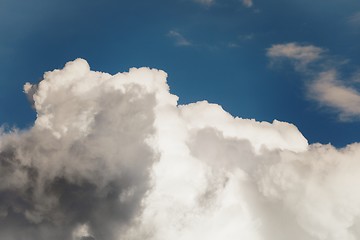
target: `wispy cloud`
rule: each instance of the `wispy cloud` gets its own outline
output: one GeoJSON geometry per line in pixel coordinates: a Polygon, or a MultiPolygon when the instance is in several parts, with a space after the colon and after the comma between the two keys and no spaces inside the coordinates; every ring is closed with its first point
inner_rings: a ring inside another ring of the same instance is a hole
{"type": "Polygon", "coordinates": [[[272,61],[276,61],[280,59],[291,60],[294,66],[295,70],[299,72],[306,77],[311,79],[307,84],[307,94],[308,98],[316,101],[321,106],[327,107],[337,112],[340,120],[343,121],[360,119],[360,93],[353,85],[345,84],[345,81],[341,80],[338,67],[343,63],[330,59],[333,57],[324,55],[325,49],[310,45],[302,45],[294,43],[272,45],[267,51],[267,55],[272,61]],[[310,68],[311,63],[321,61],[321,63],[315,67],[310,68]],[[329,61],[333,64],[328,64],[329,61]]]}
{"type": "Polygon", "coordinates": [[[348,22],[353,25],[360,25],[360,11],[358,12],[357,12],[348,18],[348,22]]]}
{"type": "Polygon", "coordinates": [[[227,47],[230,48],[238,48],[242,46],[244,44],[249,42],[254,39],[254,34],[240,34],[232,41],[228,42],[227,47]]]}
{"type": "Polygon", "coordinates": [[[174,30],[170,30],[167,34],[167,36],[171,38],[175,41],[175,45],[178,46],[191,46],[192,44],[189,40],[184,37],[180,32],[174,30]]]}
{"type": "Polygon", "coordinates": [[[360,83],[360,69],[357,69],[351,77],[351,81],[358,83],[360,83]]]}
{"type": "Polygon", "coordinates": [[[228,43],[227,47],[232,48],[239,48],[240,47],[239,44],[233,42],[229,42],[231,43],[228,43]]]}
{"type": "Polygon", "coordinates": [[[325,51],[322,48],[316,47],[312,45],[302,45],[295,43],[287,43],[285,44],[277,44],[267,49],[267,56],[271,58],[272,60],[287,59],[294,60],[297,67],[303,67],[307,65],[309,63],[317,60],[321,58],[321,54],[325,51]]]}
{"type": "Polygon", "coordinates": [[[238,39],[242,41],[249,41],[253,39],[254,39],[254,34],[242,34],[238,36],[238,39]]]}
{"type": "Polygon", "coordinates": [[[360,93],[354,88],[344,85],[342,81],[338,77],[338,73],[336,70],[332,69],[319,74],[317,79],[309,87],[309,97],[315,100],[322,105],[330,107],[339,111],[339,118],[344,121],[351,120],[353,118],[360,119],[360,93]]]}
{"type": "Polygon", "coordinates": [[[246,7],[252,7],[253,5],[253,1],[251,0],[242,0],[243,5],[246,7]]]}

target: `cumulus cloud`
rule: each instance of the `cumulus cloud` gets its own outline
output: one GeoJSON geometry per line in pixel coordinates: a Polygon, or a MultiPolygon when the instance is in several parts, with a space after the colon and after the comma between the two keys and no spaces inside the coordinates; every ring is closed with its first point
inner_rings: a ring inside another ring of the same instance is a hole
{"type": "Polygon", "coordinates": [[[295,43],[288,43],[286,44],[277,44],[267,49],[267,56],[271,59],[272,63],[284,60],[289,60],[292,62],[295,69],[311,81],[307,82],[308,97],[318,102],[322,106],[328,107],[334,111],[339,113],[339,120],[355,120],[360,119],[360,93],[354,84],[347,84],[340,78],[340,74],[338,68],[342,63],[338,62],[325,54],[326,50],[312,45],[302,45],[295,43]],[[313,67],[315,63],[319,63],[313,67]]]}
{"type": "Polygon", "coordinates": [[[197,239],[298,240],[354,240],[360,238],[360,195],[357,190],[360,179],[360,144],[355,143],[341,149],[319,144],[309,145],[306,139],[293,124],[275,120],[271,123],[233,117],[218,105],[204,101],[183,105],[177,105],[178,98],[169,92],[165,72],[147,68],[132,69],[128,72],[112,75],[91,70],[85,60],[79,59],[66,64],[64,68],[45,73],[43,80],[38,85],[26,84],[25,91],[34,102],[37,118],[32,129],[0,134],[0,239],[15,240],[21,239],[38,240],[52,239],[57,240],[120,240],[161,240],[166,239],[193,240],[197,239]]]}
{"type": "Polygon", "coordinates": [[[192,44],[189,40],[184,37],[180,32],[174,30],[170,30],[167,34],[167,36],[171,38],[175,41],[175,45],[178,46],[191,46],[192,44]]]}
{"type": "MultiPolygon", "coordinates": [[[[133,69],[128,73],[113,75],[91,71],[86,61],[80,59],[67,63],[63,69],[45,73],[44,78],[38,85],[26,84],[24,88],[34,103],[37,114],[36,122],[31,129],[11,134],[2,134],[0,142],[0,210],[1,214],[0,239],[62,239],[70,239],[77,227],[83,225],[102,239],[117,239],[117,235],[112,235],[114,228],[119,229],[126,225],[141,208],[140,203],[149,186],[149,167],[158,158],[157,154],[149,144],[155,130],[153,126],[155,119],[154,110],[156,103],[155,85],[137,84],[140,78],[159,78],[166,75],[162,71],[143,69],[133,69]]],[[[83,230],[78,233],[87,232],[83,230]]]]}

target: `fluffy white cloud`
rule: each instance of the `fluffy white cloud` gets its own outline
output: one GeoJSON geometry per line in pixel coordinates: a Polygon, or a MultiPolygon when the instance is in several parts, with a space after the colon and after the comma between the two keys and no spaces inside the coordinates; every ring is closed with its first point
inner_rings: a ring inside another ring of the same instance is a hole
{"type": "Polygon", "coordinates": [[[62,69],[46,73],[43,80],[36,86],[27,83],[25,90],[33,100],[38,116],[33,128],[25,131],[2,134],[0,140],[0,239],[20,239],[39,240],[48,239],[75,240],[96,239],[159,240],[170,239],[193,240],[197,239],[298,240],[354,240],[360,238],[360,195],[357,190],[360,179],[360,144],[352,144],[343,149],[336,149],[329,145],[308,145],[307,141],[294,125],[276,120],[271,123],[233,117],[219,106],[205,101],[177,106],[177,97],[169,93],[165,72],[149,68],[132,69],[127,73],[109,74],[91,71],[86,61],[79,59],[69,63],[62,69]]]}
{"type": "Polygon", "coordinates": [[[360,94],[356,87],[351,85],[351,81],[349,85],[347,85],[340,79],[335,60],[331,62],[331,57],[324,55],[325,50],[321,48],[310,45],[301,45],[294,43],[273,45],[271,48],[267,49],[267,56],[273,61],[284,60],[290,60],[293,62],[295,69],[311,80],[307,84],[308,91],[307,96],[316,101],[321,105],[329,108],[339,113],[339,120],[354,120],[360,119],[360,94]],[[320,62],[320,66],[312,67],[308,66],[316,62],[320,62]]]}

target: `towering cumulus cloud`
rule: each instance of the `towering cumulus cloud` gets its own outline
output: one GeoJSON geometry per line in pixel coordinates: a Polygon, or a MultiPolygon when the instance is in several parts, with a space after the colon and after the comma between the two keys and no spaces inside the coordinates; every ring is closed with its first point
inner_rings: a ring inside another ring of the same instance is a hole
{"type": "Polygon", "coordinates": [[[275,121],[271,123],[233,117],[217,105],[204,101],[181,106],[177,105],[177,97],[169,93],[165,72],[149,68],[132,69],[127,73],[119,73],[115,75],[92,71],[85,60],[78,59],[66,64],[63,69],[45,73],[43,80],[37,85],[26,84],[24,88],[37,112],[37,118],[32,129],[1,134],[0,143],[0,239],[13,240],[121,240],[236,240],[240,239],[253,240],[354,240],[360,238],[360,193],[356,190],[360,183],[360,144],[353,144],[341,149],[319,144],[308,145],[307,141],[293,124],[275,121]]]}

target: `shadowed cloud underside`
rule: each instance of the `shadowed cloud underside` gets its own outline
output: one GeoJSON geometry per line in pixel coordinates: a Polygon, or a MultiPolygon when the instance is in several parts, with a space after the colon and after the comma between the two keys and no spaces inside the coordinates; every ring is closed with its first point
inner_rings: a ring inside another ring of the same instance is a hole
{"type": "MultiPolygon", "coordinates": [[[[271,123],[231,116],[218,105],[202,101],[185,105],[177,105],[178,97],[170,93],[166,80],[167,74],[160,70],[145,68],[133,68],[126,72],[113,75],[92,71],[85,60],[78,59],[66,64],[64,68],[45,73],[43,80],[36,84],[27,83],[24,88],[37,113],[37,119],[29,130],[2,132],[0,140],[0,239],[15,240],[19,239],[38,240],[81,240],[90,239],[115,240],[119,239],[136,240],[193,240],[197,239],[298,240],[354,240],[360,238],[360,194],[356,192],[360,181],[360,146],[357,142],[339,150],[330,145],[308,144],[307,140],[293,124],[275,120],[271,123]]],[[[305,62],[315,55],[303,54],[295,60],[305,62]]],[[[287,56],[298,55],[298,51],[286,51],[287,56]]]]}

